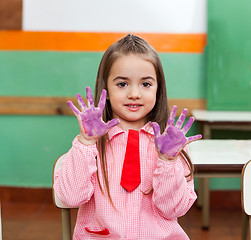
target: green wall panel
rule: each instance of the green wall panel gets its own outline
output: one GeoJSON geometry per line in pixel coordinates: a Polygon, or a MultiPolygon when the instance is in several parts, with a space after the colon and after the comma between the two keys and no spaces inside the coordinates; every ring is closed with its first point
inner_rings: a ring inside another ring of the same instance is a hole
{"type": "Polygon", "coordinates": [[[48,52],[4,51],[0,51],[0,76],[1,82],[0,95],[27,96],[72,96],[79,92],[84,91],[84,86],[88,85],[94,88],[95,84],[96,75],[99,63],[103,53],[77,52],[48,52]]]}
{"type": "MultiPolygon", "coordinates": [[[[213,190],[240,190],[241,188],[241,178],[210,178],[210,189],[213,190]]],[[[198,179],[195,179],[195,187],[197,190],[198,183],[198,179]]]]}
{"type": "Polygon", "coordinates": [[[0,163],[0,185],[19,186],[44,187],[50,187],[52,180],[52,171],[54,161],[71,147],[71,143],[74,137],[78,132],[78,127],[77,120],[72,116],[1,116],[0,119],[1,130],[0,135],[0,150],[1,154],[0,163]]]}
{"type": "Polygon", "coordinates": [[[166,79],[167,87],[167,92],[168,98],[178,98],[182,99],[187,98],[192,98],[199,99],[206,98],[206,94],[205,67],[205,58],[204,54],[162,54],[161,52],[160,56],[164,69],[166,79]]]}
{"type": "MultiPolygon", "coordinates": [[[[0,80],[1,82],[0,95],[5,96],[73,96],[76,92],[85,93],[84,87],[88,85],[94,89],[98,66],[103,53],[97,52],[48,52],[4,51],[0,51],[0,80]]],[[[178,54],[160,53],[160,57],[162,61],[166,77],[168,98],[205,98],[205,77],[204,54],[178,54]]]]}
{"type": "Polygon", "coordinates": [[[241,0],[237,2],[233,0],[210,0],[208,3],[208,33],[207,58],[207,99],[208,109],[213,110],[251,110],[251,33],[250,29],[251,23],[251,0],[241,0]]]}

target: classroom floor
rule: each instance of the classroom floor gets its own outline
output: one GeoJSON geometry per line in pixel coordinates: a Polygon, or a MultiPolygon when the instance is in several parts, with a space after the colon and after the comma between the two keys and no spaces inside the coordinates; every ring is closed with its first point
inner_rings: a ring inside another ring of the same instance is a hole
{"type": "MultiPolygon", "coordinates": [[[[2,209],[2,222],[3,240],[58,240],[62,239],[61,234],[61,215],[60,210],[55,207],[51,202],[38,203],[26,202],[21,202],[3,201],[1,205],[2,209]]],[[[242,212],[241,207],[239,204],[229,207],[228,205],[222,206],[216,206],[216,204],[211,207],[210,223],[211,225],[209,230],[201,230],[201,211],[195,204],[186,215],[179,220],[180,223],[190,238],[192,240],[241,240],[242,228],[242,212]]],[[[75,218],[75,210],[72,215],[73,221],[75,218]]]]}

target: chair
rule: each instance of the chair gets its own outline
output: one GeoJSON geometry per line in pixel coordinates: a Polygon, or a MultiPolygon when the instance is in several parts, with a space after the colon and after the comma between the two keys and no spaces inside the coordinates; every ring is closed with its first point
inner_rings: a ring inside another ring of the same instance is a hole
{"type": "Polygon", "coordinates": [[[248,223],[249,221],[249,230],[250,240],[251,238],[251,160],[244,165],[244,166],[242,170],[241,179],[241,198],[242,208],[245,214],[243,222],[244,227],[243,230],[243,235],[242,239],[246,239],[247,235],[248,223]]]}
{"type": "MultiPolygon", "coordinates": [[[[71,212],[70,207],[61,202],[61,201],[56,195],[54,191],[55,190],[52,190],[53,194],[53,199],[55,206],[61,209],[62,221],[62,239],[65,240],[70,240],[72,239],[71,220],[71,212]]],[[[54,173],[61,168],[61,165],[63,160],[65,156],[65,154],[64,154],[58,158],[55,162],[53,170],[53,182],[54,180],[54,173]]]]}

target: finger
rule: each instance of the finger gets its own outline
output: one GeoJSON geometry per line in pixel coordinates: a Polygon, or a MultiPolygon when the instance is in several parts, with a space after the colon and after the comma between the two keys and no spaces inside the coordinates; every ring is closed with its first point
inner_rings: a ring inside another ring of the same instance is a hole
{"type": "Polygon", "coordinates": [[[159,123],[153,122],[152,125],[154,132],[154,134],[155,138],[159,136],[160,136],[160,128],[158,124],[159,123]]]}
{"type": "Polygon", "coordinates": [[[186,108],[184,109],[183,110],[179,117],[177,121],[176,126],[177,127],[180,129],[182,126],[186,117],[187,111],[188,111],[186,108]]]}
{"type": "Polygon", "coordinates": [[[103,89],[100,99],[98,106],[98,108],[99,108],[102,113],[103,111],[105,106],[107,93],[105,89],[103,89]]]}
{"type": "Polygon", "coordinates": [[[94,107],[94,103],[92,94],[91,89],[90,87],[86,87],[86,94],[88,102],[90,107],[94,107]]]}
{"type": "Polygon", "coordinates": [[[190,117],[189,119],[183,128],[182,131],[184,134],[185,135],[191,127],[194,121],[194,117],[190,117]]]}
{"type": "Polygon", "coordinates": [[[80,94],[78,94],[80,93],[76,94],[76,97],[78,101],[78,103],[80,107],[82,112],[85,110],[86,110],[87,107],[82,98],[80,94]]]}
{"type": "Polygon", "coordinates": [[[78,117],[78,116],[80,113],[80,112],[76,106],[70,101],[67,101],[68,106],[70,107],[74,114],[78,117]]]}
{"type": "Polygon", "coordinates": [[[171,110],[170,115],[168,121],[168,123],[166,124],[170,125],[174,125],[176,113],[177,107],[178,106],[174,105],[171,110]]]}
{"type": "Polygon", "coordinates": [[[113,119],[107,123],[107,129],[109,129],[119,124],[120,120],[119,122],[119,119],[113,119]]]}
{"type": "Polygon", "coordinates": [[[193,136],[187,138],[188,143],[198,140],[202,138],[202,135],[200,134],[193,136]]]}

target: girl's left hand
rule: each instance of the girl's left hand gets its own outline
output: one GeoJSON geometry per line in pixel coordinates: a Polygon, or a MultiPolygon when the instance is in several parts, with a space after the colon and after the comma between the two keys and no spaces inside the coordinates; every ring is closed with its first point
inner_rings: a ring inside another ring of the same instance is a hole
{"type": "Polygon", "coordinates": [[[185,124],[183,128],[182,127],[188,110],[184,109],[180,115],[175,126],[174,125],[177,106],[174,105],[172,108],[169,119],[168,120],[167,126],[163,134],[161,136],[160,131],[160,129],[159,125],[155,122],[152,123],[153,128],[155,137],[155,144],[160,156],[164,158],[166,160],[171,160],[175,159],[182,149],[188,144],[193,141],[195,141],[203,137],[201,136],[203,135],[199,134],[194,136],[188,137],[185,136],[188,131],[192,125],[194,121],[194,117],[190,117],[186,124],[185,124]]]}

